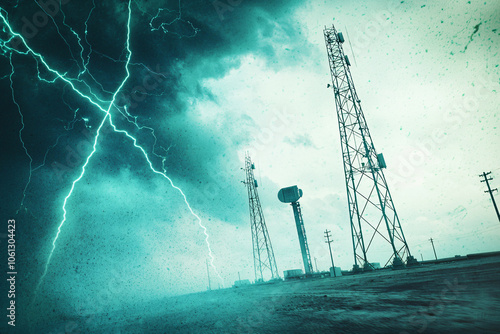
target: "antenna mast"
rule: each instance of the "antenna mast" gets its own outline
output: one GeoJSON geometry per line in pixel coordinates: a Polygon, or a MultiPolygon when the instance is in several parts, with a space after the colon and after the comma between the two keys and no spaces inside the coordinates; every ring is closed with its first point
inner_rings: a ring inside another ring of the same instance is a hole
{"type": "Polygon", "coordinates": [[[245,159],[245,165],[246,179],[243,183],[247,186],[249,202],[250,218],[252,237],[254,265],[255,281],[259,280],[264,281],[264,271],[269,270],[272,279],[279,278],[278,271],[270,238],[267,229],[263,212],[257,190],[258,184],[256,179],[255,181],[254,172],[255,166],[252,162],[248,152],[246,152],[245,159]]]}
{"type": "Polygon", "coordinates": [[[348,56],[344,54],[342,46],[344,38],[341,32],[337,32],[332,24],[332,28],[324,28],[324,34],[331,73],[332,85],[336,105],[340,134],[351,229],[354,257],[354,270],[360,270],[360,264],[364,270],[374,270],[368,259],[368,252],[374,245],[377,250],[382,250],[384,245],[389,245],[391,252],[387,252],[388,259],[385,266],[392,262],[392,267],[404,267],[403,259],[406,257],[407,264],[417,264],[416,260],[411,254],[402,230],[383,171],[386,165],[382,154],[377,154],[361,107],[361,102],[356,92],[350,70],[350,62],[348,56]]]}

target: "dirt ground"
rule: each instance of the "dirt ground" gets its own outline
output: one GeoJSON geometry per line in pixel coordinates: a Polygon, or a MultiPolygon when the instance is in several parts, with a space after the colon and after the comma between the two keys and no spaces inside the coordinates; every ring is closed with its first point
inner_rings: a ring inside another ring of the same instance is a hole
{"type": "Polygon", "coordinates": [[[82,333],[279,333],[500,333],[500,256],[438,264],[429,264],[405,270],[386,270],[343,277],[296,281],[240,288],[233,288],[186,295],[160,300],[152,304],[116,314],[100,315],[93,319],[91,327],[82,329],[82,333]]]}

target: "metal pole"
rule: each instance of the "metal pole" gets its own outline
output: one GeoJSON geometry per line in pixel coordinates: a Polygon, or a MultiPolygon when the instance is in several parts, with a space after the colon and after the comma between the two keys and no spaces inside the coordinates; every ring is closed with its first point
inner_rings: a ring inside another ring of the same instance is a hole
{"type": "Polygon", "coordinates": [[[317,259],[315,256],[314,260],[315,262],[316,272],[318,272],[317,259]]]}
{"type": "Polygon", "coordinates": [[[479,176],[484,178],[485,179],[480,181],[482,182],[486,182],[486,183],[488,190],[483,192],[489,192],[497,215],[499,222],[500,220],[500,214],[497,206],[493,195],[493,191],[498,191],[496,188],[492,190],[490,187],[489,182],[487,181],[492,180],[491,176],[490,178],[487,178],[487,175],[491,174],[491,171],[487,173],[483,172],[483,174],[479,176]]]}
{"type": "Polygon", "coordinates": [[[333,242],[334,241],[329,239],[330,236],[329,233],[332,232],[326,229],[325,232],[325,236],[327,240],[326,243],[328,243],[331,260],[334,277],[336,277],[336,275],[334,263],[331,247],[331,242],[333,242]]]}
{"type": "Polygon", "coordinates": [[[429,239],[432,245],[435,256],[436,261],[437,259],[437,257],[433,241],[433,239],[431,238],[429,239]]]}
{"type": "Polygon", "coordinates": [[[295,218],[296,225],[300,246],[306,275],[310,275],[314,271],[307,242],[307,239],[303,220],[302,216],[299,202],[296,201],[291,203],[293,210],[295,218]]]}

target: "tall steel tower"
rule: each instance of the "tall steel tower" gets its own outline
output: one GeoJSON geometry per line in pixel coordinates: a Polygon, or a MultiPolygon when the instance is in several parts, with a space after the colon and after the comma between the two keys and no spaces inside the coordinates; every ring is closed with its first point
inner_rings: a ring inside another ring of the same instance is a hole
{"type": "Polygon", "coordinates": [[[337,31],[332,24],[332,28],[324,28],[324,33],[332,81],[340,134],[351,229],[354,254],[354,270],[358,270],[361,264],[365,270],[374,269],[367,258],[370,250],[379,252],[389,248],[383,246],[389,244],[392,249],[383,256],[390,256],[384,266],[392,262],[393,267],[404,267],[403,259],[406,257],[407,264],[414,264],[418,262],[412,257],[403,232],[383,171],[386,165],[382,154],[377,154],[366,122],[350,71],[350,62],[342,47],[344,40],[342,33],[337,31]],[[382,230],[384,226],[388,233],[382,230]]]}
{"type": "Polygon", "coordinates": [[[254,171],[255,167],[251,160],[251,159],[247,151],[245,158],[245,163],[246,181],[242,182],[247,186],[249,201],[250,221],[251,225],[254,265],[255,281],[261,280],[264,281],[264,273],[267,268],[270,272],[272,278],[279,278],[278,271],[270,238],[267,229],[257,190],[258,184],[254,177],[254,171]]]}

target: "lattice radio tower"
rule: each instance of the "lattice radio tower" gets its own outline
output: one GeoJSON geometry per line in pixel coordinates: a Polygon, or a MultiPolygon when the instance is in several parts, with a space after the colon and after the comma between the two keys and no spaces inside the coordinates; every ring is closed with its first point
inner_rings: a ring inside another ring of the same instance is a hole
{"type": "Polygon", "coordinates": [[[279,278],[278,271],[270,238],[267,229],[257,190],[258,184],[254,177],[254,171],[255,167],[251,160],[248,151],[245,157],[245,164],[246,180],[242,183],[245,183],[248,191],[250,218],[252,237],[255,280],[259,280],[264,281],[264,271],[269,270],[272,278],[279,278]]]}
{"type": "Polygon", "coordinates": [[[332,24],[332,28],[324,28],[324,33],[332,81],[340,134],[351,229],[354,257],[354,270],[359,270],[361,264],[364,270],[370,270],[374,268],[368,260],[368,254],[370,250],[379,252],[386,248],[383,244],[391,246],[391,252],[386,254],[389,258],[384,266],[388,266],[392,262],[392,267],[402,267],[404,258],[409,265],[418,263],[411,254],[404,235],[383,171],[386,165],[382,154],[377,154],[361,107],[361,102],[356,92],[350,70],[350,61],[344,53],[342,46],[344,38],[341,32],[337,32],[332,24]]]}

